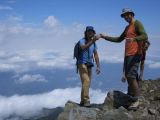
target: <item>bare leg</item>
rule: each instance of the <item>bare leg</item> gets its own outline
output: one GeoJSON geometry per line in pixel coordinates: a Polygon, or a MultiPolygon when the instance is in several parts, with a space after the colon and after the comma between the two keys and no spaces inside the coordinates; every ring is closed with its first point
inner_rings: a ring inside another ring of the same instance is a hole
{"type": "Polygon", "coordinates": [[[144,68],[144,61],[141,61],[140,68],[140,72],[139,79],[140,81],[143,80],[143,76],[144,68]]]}
{"type": "Polygon", "coordinates": [[[139,94],[139,86],[137,80],[132,78],[128,78],[127,81],[128,79],[128,89],[130,93],[129,94],[133,96],[139,96],[140,92],[139,94]]]}

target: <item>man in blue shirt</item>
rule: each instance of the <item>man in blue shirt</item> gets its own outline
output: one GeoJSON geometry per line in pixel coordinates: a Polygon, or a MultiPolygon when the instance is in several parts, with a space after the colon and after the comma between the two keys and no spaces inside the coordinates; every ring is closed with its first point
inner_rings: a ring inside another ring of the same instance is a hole
{"type": "Polygon", "coordinates": [[[86,29],[85,33],[85,37],[80,40],[80,54],[78,60],[78,68],[82,84],[81,96],[81,100],[80,105],[82,106],[89,107],[90,105],[89,92],[90,82],[91,84],[92,67],[94,66],[93,59],[94,58],[95,58],[96,66],[96,71],[98,75],[100,72],[100,68],[99,57],[97,51],[97,47],[95,42],[98,38],[98,36],[96,37],[95,35],[96,33],[93,27],[91,26],[87,26],[86,29]]]}

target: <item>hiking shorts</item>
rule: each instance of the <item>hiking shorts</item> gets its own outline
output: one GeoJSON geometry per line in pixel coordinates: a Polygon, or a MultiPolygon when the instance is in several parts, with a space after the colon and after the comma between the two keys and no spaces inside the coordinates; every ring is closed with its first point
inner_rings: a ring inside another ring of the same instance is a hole
{"type": "Polygon", "coordinates": [[[134,55],[130,56],[125,56],[124,64],[125,74],[127,78],[129,78],[136,79],[138,74],[138,69],[141,59],[142,56],[140,55],[134,55]]]}

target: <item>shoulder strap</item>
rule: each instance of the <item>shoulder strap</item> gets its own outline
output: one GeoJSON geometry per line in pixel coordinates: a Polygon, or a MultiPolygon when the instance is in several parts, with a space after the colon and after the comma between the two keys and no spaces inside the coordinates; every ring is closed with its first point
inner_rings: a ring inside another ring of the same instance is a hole
{"type": "MultiPolygon", "coordinates": [[[[94,50],[96,47],[96,45],[94,41],[94,50]]],[[[94,63],[94,59],[95,59],[93,54],[93,61],[94,63]]]]}

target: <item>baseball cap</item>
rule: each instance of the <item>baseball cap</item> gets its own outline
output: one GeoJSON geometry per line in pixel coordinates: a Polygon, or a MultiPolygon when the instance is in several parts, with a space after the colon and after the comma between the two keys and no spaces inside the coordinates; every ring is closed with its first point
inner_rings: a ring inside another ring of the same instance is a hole
{"type": "Polygon", "coordinates": [[[95,33],[94,27],[92,26],[87,26],[86,29],[86,31],[93,31],[95,33]]]}

